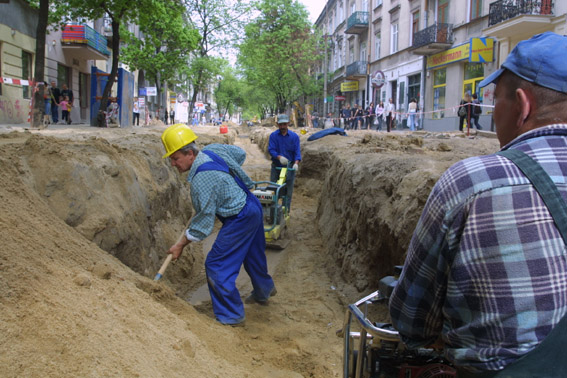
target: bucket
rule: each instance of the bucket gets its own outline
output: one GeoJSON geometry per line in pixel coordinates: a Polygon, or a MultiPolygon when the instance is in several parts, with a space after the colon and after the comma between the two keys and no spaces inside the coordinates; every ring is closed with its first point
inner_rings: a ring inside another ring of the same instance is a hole
{"type": "Polygon", "coordinates": [[[220,125],[220,132],[221,134],[225,134],[228,133],[228,127],[226,125],[222,125],[221,127],[220,125]]]}

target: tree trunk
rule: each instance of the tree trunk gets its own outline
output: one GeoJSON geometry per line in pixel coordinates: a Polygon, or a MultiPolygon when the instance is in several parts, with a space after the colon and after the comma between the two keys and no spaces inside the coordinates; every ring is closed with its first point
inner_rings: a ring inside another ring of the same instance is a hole
{"type": "Polygon", "coordinates": [[[120,30],[119,32],[120,25],[119,21],[116,21],[112,16],[112,29],[113,33],[112,38],[112,65],[111,72],[105,87],[103,93],[99,110],[97,117],[97,125],[100,127],[106,127],[106,119],[105,114],[108,104],[108,99],[110,95],[114,81],[117,75],[119,58],[120,44],[120,30]]]}
{"type": "Polygon", "coordinates": [[[43,116],[45,112],[44,91],[45,85],[37,86],[38,83],[43,83],[44,79],[45,57],[46,29],[47,29],[49,10],[49,0],[40,0],[39,16],[36,31],[36,51],[34,78],[34,85],[30,85],[32,88],[33,104],[31,124],[32,128],[44,128],[48,126],[43,124],[43,116]]]}

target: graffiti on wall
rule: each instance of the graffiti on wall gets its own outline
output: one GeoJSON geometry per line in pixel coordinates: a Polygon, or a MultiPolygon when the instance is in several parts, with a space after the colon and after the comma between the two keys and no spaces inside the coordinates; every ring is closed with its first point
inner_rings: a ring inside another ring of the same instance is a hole
{"type": "Polygon", "coordinates": [[[5,97],[0,96],[0,124],[6,124],[13,123],[17,124],[27,122],[27,119],[29,111],[29,101],[25,100],[17,99],[12,99],[5,97]]]}

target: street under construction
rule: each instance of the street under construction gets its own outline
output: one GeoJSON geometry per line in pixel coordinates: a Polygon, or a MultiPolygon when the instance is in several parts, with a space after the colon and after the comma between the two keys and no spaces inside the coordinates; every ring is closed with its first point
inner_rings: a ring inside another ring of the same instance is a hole
{"type": "MultiPolygon", "coordinates": [[[[191,243],[179,260],[170,264],[159,281],[152,280],[166,258],[166,252],[193,215],[188,184],[163,158],[160,136],[166,126],[156,125],[150,127],[104,128],[77,126],[30,130],[5,125],[0,131],[0,208],[0,235],[2,242],[0,257],[0,361],[3,377],[306,377],[341,377],[343,373],[343,340],[335,334],[343,325],[346,306],[377,289],[380,278],[393,273],[393,267],[402,263],[414,228],[433,185],[446,168],[465,157],[498,151],[498,141],[488,134],[471,136],[459,133],[349,131],[347,136],[331,135],[310,142],[311,129],[300,135],[302,160],[295,182],[293,205],[284,237],[290,242],[283,250],[266,250],[269,271],[278,289],[267,305],[245,304],[246,322],[243,327],[229,327],[216,323],[206,285],[204,261],[214,235],[199,243],[191,243]]],[[[270,162],[267,152],[268,136],[276,128],[268,123],[252,126],[229,124],[227,133],[220,133],[217,126],[194,127],[199,146],[222,142],[242,147],[248,153],[243,168],[254,181],[269,180],[270,162]]],[[[253,289],[243,269],[236,283],[243,299],[253,289]]]]}

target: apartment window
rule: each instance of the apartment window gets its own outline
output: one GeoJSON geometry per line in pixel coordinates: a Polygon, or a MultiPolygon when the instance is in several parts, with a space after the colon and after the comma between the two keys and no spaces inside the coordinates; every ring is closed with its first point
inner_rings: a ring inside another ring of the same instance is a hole
{"type": "Polygon", "coordinates": [[[337,43],[338,54],[338,63],[337,68],[342,67],[343,63],[342,62],[342,43],[337,43]]]}
{"type": "Polygon", "coordinates": [[[437,15],[437,22],[440,23],[447,23],[448,21],[448,12],[449,0],[438,0],[437,15]]]}
{"type": "Polygon", "coordinates": [[[366,42],[362,42],[360,48],[360,61],[366,61],[367,59],[367,46],[366,42]]]}
{"type": "Polygon", "coordinates": [[[71,88],[71,81],[70,68],[59,64],[57,66],[57,87],[61,89],[63,84],[67,84],[68,87],[71,88]]]}
{"type": "Polygon", "coordinates": [[[375,46],[374,53],[375,51],[374,57],[376,60],[380,59],[381,40],[381,33],[379,30],[375,35],[375,46]]]}
{"type": "MultiPolygon", "coordinates": [[[[22,51],[22,80],[32,80],[32,54],[26,51],[22,51]]],[[[23,94],[23,99],[31,99],[31,91],[30,86],[22,86],[23,94]]]]}
{"type": "Polygon", "coordinates": [[[352,2],[351,5],[351,15],[355,13],[356,11],[356,2],[352,2]]]}
{"type": "Polygon", "coordinates": [[[434,78],[433,83],[433,90],[434,94],[433,99],[433,108],[434,112],[433,115],[433,119],[439,119],[444,118],[444,111],[441,110],[445,108],[446,79],[446,67],[441,69],[435,70],[433,74],[434,78]]]}
{"type": "Polygon", "coordinates": [[[482,0],[471,0],[471,12],[470,19],[473,20],[482,16],[482,0]]]}
{"type": "Polygon", "coordinates": [[[364,12],[368,11],[368,0],[363,0],[362,5],[362,11],[366,11],[364,12]]]}
{"type": "Polygon", "coordinates": [[[375,3],[374,8],[376,8],[382,5],[383,1],[381,0],[375,0],[375,3]]]}
{"type": "Polygon", "coordinates": [[[413,43],[415,34],[419,31],[419,24],[420,14],[419,10],[417,11],[412,13],[411,29],[410,36],[410,45],[414,44],[413,43]]]}
{"type": "Polygon", "coordinates": [[[391,34],[390,53],[392,54],[397,52],[398,50],[398,24],[396,23],[391,25],[391,34]]]}
{"type": "Polygon", "coordinates": [[[344,10],[342,2],[339,6],[339,10],[338,15],[339,22],[337,23],[341,23],[344,19],[344,10]]]}
{"type": "Polygon", "coordinates": [[[354,61],[354,49],[352,45],[349,50],[349,63],[353,63],[354,61]]]}

